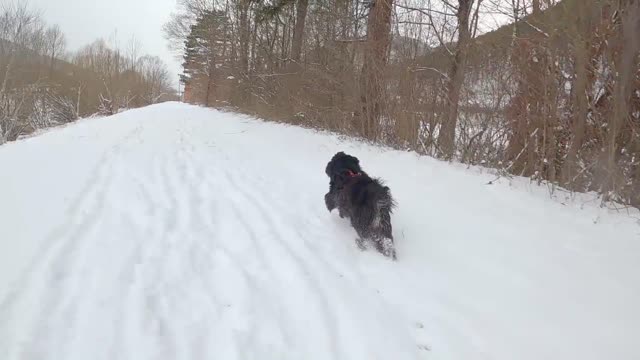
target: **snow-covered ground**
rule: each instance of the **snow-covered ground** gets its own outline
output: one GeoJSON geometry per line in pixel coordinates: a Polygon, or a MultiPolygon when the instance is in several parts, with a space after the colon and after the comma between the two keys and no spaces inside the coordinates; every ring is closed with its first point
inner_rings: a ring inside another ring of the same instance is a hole
{"type": "Polygon", "coordinates": [[[640,229],[637,212],[613,213],[588,202],[585,194],[566,204],[550,199],[545,188],[526,185],[522,178],[486,185],[494,176],[407,153],[382,149],[307,130],[176,103],[167,103],[99,119],[90,119],[0,148],[0,359],[76,360],[151,359],[324,359],[470,359],[539,360],[640,359],[640,229]],[[359,157],[366,171],[387,181],[399,205],[392,220],[400,259],[395,263],[372,251],[360,252],[354,243],[355,233],[347,222],[326,211],[322,198],[329,185],[323,169],[332,155],[340,149],[359,157]]]}

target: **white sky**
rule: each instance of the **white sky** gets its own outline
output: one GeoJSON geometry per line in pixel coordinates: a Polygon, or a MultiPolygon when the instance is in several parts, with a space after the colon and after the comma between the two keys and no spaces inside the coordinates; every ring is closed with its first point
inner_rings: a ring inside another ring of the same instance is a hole
{"type": "MultiPolygon", "coordinates": [[[[172,81],[177,87],[178,75],[181,71],[180,63],[167,48],[168,42],[164,39],[162,29],[163,24],[168,21],[171,12],[176,9],[176,0],[17,0],[21,2],[26,2],[32,9],[40,11],[43,19],[49,25],[58,24],[67,37],[67,49],[73,51],[101,37],[113,44],[114,38],[123,50],[133,35],[141,45],[141,55],[146,54],[158,56],[167,64],[172,75],[172,81]]],[[[16,0],[0,0],[2,2],[16,0]]]]}

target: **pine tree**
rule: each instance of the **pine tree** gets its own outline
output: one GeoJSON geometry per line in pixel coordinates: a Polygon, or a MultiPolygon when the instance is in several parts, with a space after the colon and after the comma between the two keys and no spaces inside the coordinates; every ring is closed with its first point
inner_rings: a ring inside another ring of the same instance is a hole
{"type": "Polygon", "coordinates": [[[190,87],[192,92],[201,96],[203,104],[210,106],[215,98],[215,87],[220,74],[219,68],[229,62],[230,42],[228,31],[228,17],[224,11],[205,11],[191,27],[190,32],[185,42],[185,51],[183,67],[185,72],[181,75],[181,80],[185,85],[190,87]]]}

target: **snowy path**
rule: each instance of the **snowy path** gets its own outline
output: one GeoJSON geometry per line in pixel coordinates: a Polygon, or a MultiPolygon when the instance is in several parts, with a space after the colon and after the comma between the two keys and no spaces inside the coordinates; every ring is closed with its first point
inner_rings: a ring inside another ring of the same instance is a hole
{"type": "Polygon", "coordinates": [[[264,123],[235,115],[172,103],[127,112],[114,117],[87,121],[0,148],[0,315],[0,359],[345,359],[638,359],[637,337],[640,332],[640,228],[633,219],[588,206],[584,209],[561,205],[533,191],[511,189],[507,184],[484,185],[490,177],[406,153],[390,152],[291,127],[264,123]],[[355,234],[348,224],[325,210],[322,197],[328,186],[323,167],[334,152],[343,149],[359,157],[366,171],[386,179],[400,205],[394,221],[400,261],[394,264],[373,252],[359,252],[354,243],[355,234]]]}

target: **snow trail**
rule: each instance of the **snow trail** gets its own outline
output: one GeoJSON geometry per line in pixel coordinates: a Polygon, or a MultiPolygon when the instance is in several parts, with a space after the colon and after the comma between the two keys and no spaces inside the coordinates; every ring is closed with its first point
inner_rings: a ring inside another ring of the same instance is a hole
{"type": "Polygon", "coordinates": [[[113,116],[90,120],[0,148],[0,162],[8,175],[0,183],[0,260],[0,358],[5,359],[427,359],[636,359],[640,354],[635,345],[640,329],[639,241],[640,229],[633,218],[591,207],[563,206],[532,189],[510,188],[508,184],[484,185],[491,177],[407,153],[388,151],[293,127],[260,122],[247,117],[170,102],[113,116]],[[323,166],[339,149],[358,155],[365,170],[386,180],[399,204],[393,223],[400,261],[394,263],[372,251],[360,252],[354,243],[355,233],[346,222],[327,212],[322,201],[328,185],[323,166]]]}

